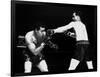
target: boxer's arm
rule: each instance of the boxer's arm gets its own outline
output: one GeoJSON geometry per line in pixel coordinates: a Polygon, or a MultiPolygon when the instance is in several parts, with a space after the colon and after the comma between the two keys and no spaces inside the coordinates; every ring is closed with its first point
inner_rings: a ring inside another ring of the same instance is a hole
{"type": "Polygon", "coordinates": [[[35,42],[35,38],[33,38],[31,32],[27,34],[26,33],[25,40],[30,51],[35,55],[36,55],[41,52],[41,51],[44,47],[44,43],[43,43],[38,47],[36,48],[35,44],[32,42],[35,42]]]}
{"type": "Polygon", "coordinates": [[[39,47],[36,48],[35,44],[29,44],[28,47],[31,52],[35,55],[37,55],[41,52],[44,47],[44,46],[43,42],[39,47]]]}
{"type": "Polygon", "coordinates": [[[72,22],[67,25],[60,27],[59,27],[56,29],[54,29],[54,33],[62,33],[67,30],[73,27],[73,22],[72,22]]]}

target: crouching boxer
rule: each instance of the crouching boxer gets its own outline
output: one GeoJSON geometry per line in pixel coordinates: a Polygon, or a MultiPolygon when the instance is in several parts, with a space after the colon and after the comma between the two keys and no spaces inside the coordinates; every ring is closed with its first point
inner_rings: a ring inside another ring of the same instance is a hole
{"type": "Polygon", "coordinates": [[[32,69],[32,67],[34,64],[37,68],[38,66],[38,69],[42,72],[48,72],[48,67],[46,62],[43,56],[42,52],[44,47],[45,47],[45,43],[43,41],[45,38],[46,32],[45,31],[45,27],[41,26],[37,26],[35,29],[35,30],[30,31],[25,35],[25,39],[27,46],[26,52],[27,52],[29,57],[27,58],[25,63],[24,66],[25,71],[23,72],[28,73],[30,73],[32,69]]]}

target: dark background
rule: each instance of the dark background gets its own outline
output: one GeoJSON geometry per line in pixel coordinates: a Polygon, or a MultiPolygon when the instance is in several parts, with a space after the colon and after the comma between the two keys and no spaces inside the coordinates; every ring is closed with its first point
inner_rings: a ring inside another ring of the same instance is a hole
{"type": "MultiPolygon", "coordinates": [[[[81,15],[81,19],[82,21],[86,26],[88,34],[91,47],[90,51],[94,53],[90,53],[93,55],[92,59],[94,62],[94,67],[95,67],[94,71],[97,70],[97,6],[80,5],[66,4],[51,3],[33,2],[27,2],[15,1],[17,2],[12,2],[12,15],[11,13],[12,19],[12,54],[11,60],[12,58],[12,74],[18,74],[23,73],[24,69],[24,65],[23,67],[24,62],[24,58],[23,51],[25,49],[21,49],[16,47],[18,42],[18,36],[20,35],[25,36],[26,33],[31,30],[34,29],[36,24],[45,24],[47,29],[53,29],[67,24],[72,21],[71,20],[73,11],[80,11],[81,15]]],[[[65,70],[69,68],[68,67],[70,62],[71,56],[75,53],[73,52],[74,48],[75,39],[73,39],[69,37],[67,37],[63,34],[56,34],[52,37],[54,37],[53,42],[57,43],[59,45],[59,49],[57,50],[46,48],[45,47],[44,53],[47,63],[49,67],[50,72],[55,73],[60,73],[69,72],[65,70]]],[[[88,70],[87,69],[85,64],[84,66],[84,70],[82,67],[80,71],[90,71],[88,70]]],[[[80,67],[83,66],[82,64],[80,67]]]]}

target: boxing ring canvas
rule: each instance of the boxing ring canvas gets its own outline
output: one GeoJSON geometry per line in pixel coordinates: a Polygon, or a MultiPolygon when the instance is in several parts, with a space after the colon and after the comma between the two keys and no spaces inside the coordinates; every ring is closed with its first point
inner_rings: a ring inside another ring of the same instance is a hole
{"type": "Polygon", "coordinates": [[[41,75],[50,74],[48,75],[55,74],[63,74],[81,72],[92,72],[97,71],[97,6],[91,5],[80,5],[76,4],[58,3],[41,2],[15,1],[12,0],[11,3],[11,42],[11,75],[14,76],[18,76],[37,75],[41,75]],[[40,25],[44,24],[46,25],[46,29],[55,29],[62,26],[69,24],[72,20],[72,13],[74,12],[79,12],[80,14],[81,20],[86,26],[86,28],[90,45],[89,44],[89,49],[86,51],[89,52],[89,56],[91,55],[90,59],[91,58],[93,69],[88,69],[88,65],[84,59],[83,59],[75,70],[68,70],[68,69],[70,66],[72,56],[75,54],[76,44],[76,38],[70,37],[68,34],[68,32],[74,32],[73,28],[69,29],[67,32],[61,33],[57,33],[52,36],[52,42],[53,42],[58,45],[58,49],[53,49],[48,47],[48,46],[44,48],[44,52],[43,53],[45,57],[45,59],[47,63],[48,69],[50,71],[46,72],[42,72],[37,68],[32,68],[32,71],[29,73],[25,73],[24,71],[25,69],[24,64],[26,59],[25,54],[27,46],[25,42],[25,34],[29,31],[33,30],[36,26],[34,25],[40,24],[40,25]]]}

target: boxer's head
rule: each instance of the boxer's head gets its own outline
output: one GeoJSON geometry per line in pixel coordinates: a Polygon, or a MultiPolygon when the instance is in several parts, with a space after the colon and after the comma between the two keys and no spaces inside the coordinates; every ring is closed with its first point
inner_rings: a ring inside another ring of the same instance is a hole
{"type": "Polygon", "coordinates": [[[38,25],[37,27],[36,25],[35,32],[37,32],[41,34],[45,34],[45,25],[38,25]]]}
{"type": "Polygon", "coordinates": [[[80,21],[81,20],[79,15],[75,12],[74,11],[72,19],[75,21],[80,21]]]}

